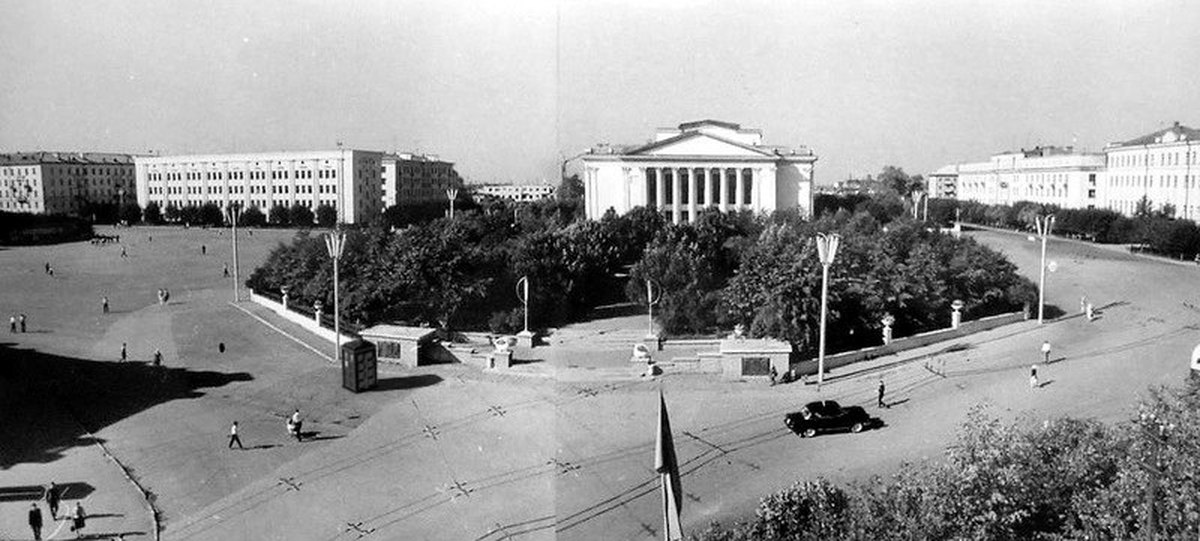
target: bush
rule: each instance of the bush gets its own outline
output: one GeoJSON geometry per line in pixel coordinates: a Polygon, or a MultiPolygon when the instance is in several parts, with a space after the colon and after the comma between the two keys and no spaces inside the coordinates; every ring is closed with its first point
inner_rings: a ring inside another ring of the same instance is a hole
{"type": "Polygon", "coordinates": [[[238,221],[238,225],[250,227],[261,227],[266,225],[266,216],[256,206],[251,206],[243,211],[239,216],[238,221]]]}
{"type": "Polygon", "coordinates": [[[333,227],[337,221],[337,214],[336,210],[333,206],[326,204],[320,204],[316,210],[316,219],[319,226],[326,228],[333,227]]]}

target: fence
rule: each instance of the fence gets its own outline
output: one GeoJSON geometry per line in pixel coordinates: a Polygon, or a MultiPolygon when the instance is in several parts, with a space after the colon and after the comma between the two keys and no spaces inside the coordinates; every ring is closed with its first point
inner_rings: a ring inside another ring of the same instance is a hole
{"type": "MultiPolygon", "coordinates": [[[[251,301],[267,308],[278,314],[282,317],[312,332],[321,338],[332,343],[335,339],[335,334],[332,328],[334,321],[332,316],[322,313],[321,324],[316,323],[315,312],[302,306],[298,306],[290,303],[288,307],[283,306],[281,297],[265,291],[261,293],[251,290],[251,301]]],[[[342,321],[341,327],[343,343],[356,339],[356,333],[362,330],[356,325],[349,325],[342,321]]]]}

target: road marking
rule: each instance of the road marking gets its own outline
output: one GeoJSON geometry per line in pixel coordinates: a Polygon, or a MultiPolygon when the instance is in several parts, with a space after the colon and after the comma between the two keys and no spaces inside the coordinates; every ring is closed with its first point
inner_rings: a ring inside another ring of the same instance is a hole
{"type": "Polygon", "coordinates": [[[255,314],[244,308],[230,301],[227,303],[267,326],[316,354],[330,364],[336,364],[333,358],[320,351],[255,314]]]}
{"type": "Polygon", "coordinates": [[[683,431],[682,434],[708,446],[718,451],[722,454],[726,454],[729,452],[721,447],[687,431],[683,431]]]}

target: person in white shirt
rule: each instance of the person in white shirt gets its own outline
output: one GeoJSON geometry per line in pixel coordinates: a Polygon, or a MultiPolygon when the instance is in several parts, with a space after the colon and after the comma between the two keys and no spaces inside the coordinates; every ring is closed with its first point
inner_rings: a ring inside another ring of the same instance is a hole
{"type": "Polygon", "coordinates": [[[238,424],[235,420],[230,427],[230,436],[229,441],[228,448],[232,449],[235,442],[237,443],[239,449],[244,449],[243,445],[239,437],[238,432],[238,424]]]}

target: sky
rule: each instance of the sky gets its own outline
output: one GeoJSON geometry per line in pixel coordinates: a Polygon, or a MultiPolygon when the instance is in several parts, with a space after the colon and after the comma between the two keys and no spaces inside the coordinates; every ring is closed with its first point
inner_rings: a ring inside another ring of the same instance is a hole
{"type": "Polygon", "coordinates": [[[985,160],[992,153],[1050,143],[1098,151],[1108,142],[1133,138],[1177,122],[1200,128],[1200,3],[1192,1],[830,1],[536,0],[520,1],[112,0],[108,1],[0,0],[0,151],[56,150],[178,154],[335,148],[339,140],[351,148],[432,153],[451,161],[469,182],[556,183],[563,161],[599,143],[630,144],[648,141],[655,129],[709,117],[763,130],[765,143],[809,147],[816,153],[819,184],[876,173],[888,164],[923,174],[950,163],[985,160]]]}

